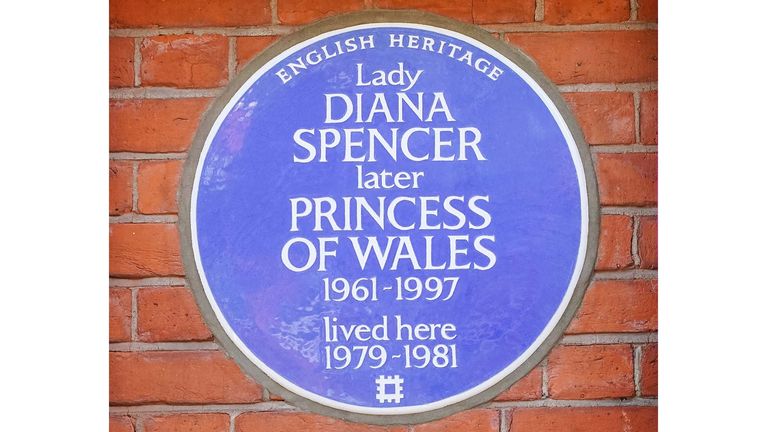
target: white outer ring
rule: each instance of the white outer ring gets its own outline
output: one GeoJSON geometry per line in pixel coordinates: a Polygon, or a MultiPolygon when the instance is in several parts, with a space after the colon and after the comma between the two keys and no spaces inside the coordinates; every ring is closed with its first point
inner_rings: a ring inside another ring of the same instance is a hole
{"type": "Polygon", "coordinates": [[[392,22],[394,23],[375,23],[352,26],[323,33],[293,46],[265,64],[247,80],[233,96],[216,119],[205,141],[196,170],[192,190],[190,215],[192,243],[195,261],[206,296],[218,320],[229,337],[246,357],[274,381],[293,393],[304,398],[329,407],[350,412],[375,415],[401,415],[421,413],[436,410],[463,401],[484,391],[500,381],[511,373],[531,356],[540,346],[558,323],[572,297],[585,260],[588,231],[588,207],[586,181],[581,159],[574,139],[561,114],[537,82],[511,60],[484,44],[461,33],[434,26],[418,24],[392,22]],[[196,212],[199,180],[209,147],[221,124],[235,104],[250,87],[257,80],[276,64],[297,51],[320,40],[348,32],[372,28],[406,28],[422,30],[438,33],[461,40],[490,54],[516,72],[536,93],[545,104],[554,118],[567,142],[576,170],[580,189],[581,207],[581,229],[580,244],[575,268],[567,291],[560,305],[544,329],[526,351],[508,366],[487,380],[471,389],[444,399],[426,404],[403,407],[376,408],[354,405],[336,401],[303,389],[271,369],[250,350],[228,324],[212,294],[200,258],[197,235],[196,212]]]}

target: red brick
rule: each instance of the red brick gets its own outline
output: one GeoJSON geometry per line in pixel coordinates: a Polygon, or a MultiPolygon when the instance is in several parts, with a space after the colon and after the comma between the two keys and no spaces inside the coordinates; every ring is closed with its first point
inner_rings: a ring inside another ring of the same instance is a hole
{"type": "Polygon", "coordinates": [[[628,206],[654,206],[657,201],[657,155],[653,153],[641,153],[613,154],[601,153],[596,156],[595,166],[597,174],[601,204],[605,205],[628,206]]]}
{"type": "Polygon", "coordinates": [[[627,93],[596,92],[598,93],[567,93],[562,96],[572,109],[585,136],[585,140],[590,144],[630,144],[635,142],[635,124],[633,94],[627,93]]]}
{"type": "Polygon", "coordinates": [[[110,161],[109,168],[109,215],[118,215],[131,212],[132,208],[132,199],[133,166],[132,162],[120,161],[110,161]]]}
{"type": "Polygon", "coordinates": [[[262,400],[262,390],[258,385],[242,373],[238,366],[221,352],[213,351],[196,351],[168,352],[157,351],[153,352],[110,352],[109,370],[110,380],[109,388],[112,405],[159,404],[253,403],[262,400]]]}
{"type": "Polygon", "coordinates": [[[541,399],[542,395],[542,367],[536,367],[530,372],[511,386],[511,387],[500,394],[494,399],[497,401],[508,401],[531,400],[541,399]]]}
{"type": "Polygon", "coordinates": [[[548,384],[550,397],[554,399],[594,399],[628,397],[635,395],[633,368],[633,353],[631,345],[593,345],[591,346],[563,346],[557,347],[550,353],[547,366],[548,370],[548,384]]]}
{"type": "Polygon", "coordinates": [[[630,2],[626,0],[548,0],[544,2],[544,22],[550,24],[574,24],[605,23],[620,22],[629,20],[630,16],[630,2]]]}
{"type": "Polygon", "coordinates": [[[619,280],[607,281],[596,281],[587,289],[580,310],[566,332],[571,333],[634,332],[656,331],[658,327],[658,282],[654,280],[619,280]]]}
{"type": "Polygon", "coordinates": [[[658,346],[655,344],[643,345],[641,349],[640,372],[640,394],[643,396],[658,396],[658,346]]]}
{"type": "Polygon", "coordinates": [[[127,416],[110,416],[109,421],[109,432],[134,432],[134,428],[133,423],[131,418],[127,416]]]}
{"type": "Polygon", "coordinates": [[[658,412],[656,407],[591,407],[587,408],[530,408],[516,409],[513,413],[510,432],[591,432],[595,431],[604,432],[652,432],[657,431],[657,422],[658,412]]]}
{"type": "Polygon", "coordinates": [[[293,432],[300,431],[323,432],[404,432],[408,430],[405,426],[396,426],[386,427],[347,422],[334,418],[307,413],[293,412],[251,412],[238,415],[235,420],[235,432],[293,432]]]}
{"type": "Polygon", "coordinates": [[[648,22],[658,22],[658,0],[637,0],[638,4],[638,20],[648,22]]]}
{"type": "Polygon", "coordinates": [[[142,42],[140,50],[142,58],[140,74],[142,86],[152,86],[190,88],[207,88],[218,87],[226,84],[228,77],[228,41],[226,37],[221,35],[164,35],[146,38],[142,42]]]}
{"type": "Polygon", "coordinates": [[[656,91],[641,93],[640,98],[640,139],[643,144],[658,144],[658,95],[656,91]]]}
{"type": "Polygon", "coordinates": [[[249,62],[259,53],[279,38],[276,36],[255,36],[253,37],[240,37],[236,38],[236,69],[239,73],[245,65],[249,62]]]}
{"type": "Polygon", "coordinates": [[[138,314],[137,325],[138,340],[148,342],[175,341],[199,341],[212,339],[212,335],[203,320],[192,293],[186,287],[154,287],[139,289],[137,295],[137,310],[138,314]]]}
{"type": "Polygon", "coordinates": [[[182,152],[187,150],[190,145],[199,124],[200,119],[209,102],[209,99],[196,98],[194,99],[156,99],[114,100],[110,101],[110,151],[117,152],[182,152]]]}
{"type": "Polygon", "coordinates": [[[657,68],[657,32],[653,30],[636,31],[564,32],[524,33],[506,33],[507,41],[521,48],[535,60],[548,78],[558,84],[583,83],[619,83],[656,81],[658,73],[657,68]]]}
{"type": "Polygon", "coordinates": [[[467,22],[472,22],[472,2],[464,0],[374,0],[373,4],[375,8],[388,9],[416,9],[450,17],[459,20],[467,22]]]}
{"type": "Polygon", "coordinates": [[[271,22],[270,0],[166,0],[162,1],[150,0],[110,0],[109,20],[111,28],[146,27],[190,27],[213,26],[242,26],[266,24],[271,22]]]}
{"type": "Polygon", "coordinates": [[[336,0],[332,1],[304,0],[280,0],[277,5],[278,20],[282,23],[295,25],[300,24],[304,24],[333,15],[346,12],[358,11],[364,8],[364,0],[336,0]]]}
{"type": "Polygon", "coordinates": [[[450,432],[454,431],[473,432],[498,432],[499,428],[499,412],[494,410],[477,409],[463,412],[432,422],[415,426],[413,432],[450,432]]]}
{"type": "Polygon", "coordinates": [[[109,84],[110,88],[121,87],[130,87],[134,85],[134,40],[131,38],[109,38],[109,84]]]}
{"type": "Polygon", "coordinates": [[[110,242],[109,265],[110,275],[116,277],[180,276],[184,274],[180,255],[179,238],[177,228],[174,224],[110,224],[110,242]]]}
{"type": "Polygon", "coordinates": [[[153,161],[140,163],[138,169],[138,212],[145,214],[159,214],[178,213],[178,208],[176,196],[183,168],[183,160],[169,160],[167,161],[153,161]]]}
{"type": "Polygon", "coordinates": [[[658,268],[658,229],[656,216],[648,216],[646,217],[641,217],[639,221],[638,232],[638,250],[640,258],[640,268],[653,269],[658,268]]]}
{"type": "Polygon", "coordinates": [[[534,22],[535,0],[474,0],[472,3],[474,22],[478,24],[496,24],[526,22],[534,22]]]}
{"type": "Polygon", "coordinates": [[[229,414],[223,413],[206,413],[204,414],[176,414],[156,416],[147,419],[143,422],[144,428],[144,432],[228,432],[230,418],[229,414]]]}
{"type": "Polygon", "coordinates": [[[596,270],[614,270],[630,268],[633,264],[633,260],[631,254],[633,226],[632,218],[628,216],[618,215],[603,215],[601,218],[600,229],[600,238],[596,266],[596,270]]]}
{"type": "Polygon", "coordinates": [[[111,288],[109,296],[109,342],[122,342],[131,340],[131,311],[132,307],[131,290],[124,288],[111,288]]]}

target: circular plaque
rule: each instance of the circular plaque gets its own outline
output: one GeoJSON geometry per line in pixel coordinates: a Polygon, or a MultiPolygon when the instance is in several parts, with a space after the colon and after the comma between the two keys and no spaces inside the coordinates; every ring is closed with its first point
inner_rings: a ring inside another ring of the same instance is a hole
{"type": "Polygon", "coordinates": [[[186,272],[203,314],[221,346],[251,375],[292,404],[328,415],[376,424],[413,423],[439,418],[488,400],[530,371],[559,339],[579,304],[594,265],[599,215],[593,167],[578,127],[556,89],[526,56],[479,29],[424,13],[375,11],[348,15],[317,23],[282,39],[250,63],[208,110],[189,156],[181,189],[181,228],[186,272]]]}

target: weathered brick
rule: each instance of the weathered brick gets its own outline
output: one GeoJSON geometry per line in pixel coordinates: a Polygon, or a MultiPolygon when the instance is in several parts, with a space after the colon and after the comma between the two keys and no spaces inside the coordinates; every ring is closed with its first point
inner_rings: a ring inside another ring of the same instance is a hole
{"type": "Polygon", "coordinates": [[[197,413],[193,414],[180,414],[160,415],[148,418],[144,420],[143,425],[144,432],[229,432],[229,426],[230,418],[229,414],[223,413],[197,413]]]}
{"type": "Polygon", "coordinates": [[[658,329],[658,282],[654,280],[607,280],[593,282],[586,292],[579,311],[566,332],[570,333],[630,332],[639,332],[654,331],[658,329]]]}
{"type": "Polygon", "coordinates": [[[554,399],[595,399],[628,397],[635,394],[633,364],[633,353],[631,345],[593,345],[589,346],[560,346],[551,351],[547,362],[548,374],[548,387],[550,397],[554,399]]]}
{"type": "Polygon", "coordinates": [[[396,426],[386,427],[347,422],[330,417],[306,413],[278,412],[251,412],[238,415],[235,420],[235,432],[292,432],[301,431],[324,432],[404,432],[408,430],[405,426],[396,426]]]}
{"type": "Polygon", "coordinates": [[[558,84],[587,83],[619,83],[656,81],[658,75],[657,66],[657,32],[653,30],[636,31],[562,32],[527,33],[507,33],[506,38],[508,42],[518,46],[535,60],[548,78],[558,84]]]}
{"type": "Polygon", "coordinates": [[[640,94],[640,110],[639,114],[640,118],[640,139],[642,144],[658,144],[658,93],[654,91],[652,92],[645,92],[640,94]]]}
{"type": "Polygon", "coordinates": [[[590,144],[630,144],[635,142],[635,124],[633,94],[629,93],[598,92],[594,93],[567,93],[562,95],[572,109],[585,136],[585,140],[590,144]]]}
{"type": "Polygon", "coordinates": [[[134,432],[134,427],[133,422],[131,418],[127,416],[110,416],[109,421],[109,432],[134,432]]]}
{"type": "Polygon", "coordinates": [[[117,152],[182,152],[187,150],[191,143],[198,126],[201,117],[209,102],[209,99],[195,98],[193,99],[149,99],[115,100],[110,101],[110,151],[117,152]]]}
{"type": "Polygon", "coordinates": [[[637,0],[638,6],[638,20],[648,22],[658,22],[658,0],[637,0]]]}
{"type": "Polygon", "coordinates": [[[143,39],[140,50],[142,58],[140,73],[142,86],[151,86],[189,88],[207,88],[218,87],[226,84],[228,77],[228,41],[225,36],[212,34],[198,35],[185,34],[187,35],[161,35],[143,39]]]}
{"type": "Polygon", "coordinates": [[[495,410],[477,409],[458,413],[442,419],[428,423],[414,426],[414,432],[450,432],[454,431],[475,432],[497,432],[499,429],[499,412],[495,410]]]}
{"type": "Polygon", "coordinates": [[[643,396],[658,396],[658,348],[657,344],[649,344],[647,345],[643,345],[641,349],[640,372],[640,394],[643,396]]]}
{"type": "Polygon", "coordinates": [[[266,24],[271,21],[270,0],[166,0],[162,1],[150,0],[110,0],[109,19],[111,28],[144,27],[190,27],[213,26],[242,26],[266,24]]]}
{"type": "Polygon", "coordinates": [[[653,153],[638,153],[616,154],[601,153],[596,155],[595,162],[601,204],[605,205],[628,206],[654,206],[657,201],[657,155],[653,153]]]}
{"type": "Polygon", "coordinates": [[[109,384],[110,400],[113,405],[160,404],[254,403],[261,400],[262,394],[261,387],[244,375],[236,364],[222,353],[214,351],[196,351],[168,352],[157,351],[153,352],[111,352],[109,364],[110,386],[109,384]]]}
{"type": "Polygon", "coordinates": [[[184,275],[180,254],[180,248],[177,227],[172,224],[150,224],[110,224],[110,233],[109,270],[111,276],[118,277],[180,276],[184,275]]]}
{"type": "Polygon", "coordinates": [[[183,168],[183,160],[168,160],[166,161],[156,161],[140,162],[138,169],[138,212],[145,214],[165,214],[178,213],[177,192],[183,168]]]}
{"type": "Polygon", "coordinates": [[[109,84],[110,88],[121,87],[130,87],[134,85],[134,42],[133,38],[109,38],[109,84]]]}
{"type": "Polygon", "coordinates": [[[132,162],[126,161],[110,161],[109,166],[109,215],[118,215],[131,212],[132,208],[133,194],[133,166],[132,162]]]}
{"type": "Polygon", "coordinates": [[[137,295],[137,335],[139,340],[147,342],[178,341],[199,341],[212,339],[212,335],[203,320],[192,293],[186,287],[153,287],[139,289],[137,295]]]}
{"type": "Polygon", "coordinates": [[[473,19],[476,24],[493,24],[510,23],[533,22],[535,10],[535,0],[475,0],[470,3],[472,3],[473,19]]]}
{"type": "Polygon", "coordinates": [[[111,288],[109,295],[109,342],[122,342],[131,340],[131,315],[132,305],[131,290],[124,288],[111,288]]]}
{"type": "Polygon", "coordinates": [[[278,18],[281,23],[294,25],[305,24],[336,14],[361,10],[365,5],[363,0],[335,0],[332,2],[328,1],[306,0],[280,0],[277,5],[278,18]]]}
{"type": "Polygon", "coordinates": [[[513,413],[510,432],[591,432],[595,431],[604,432],[652,432],[657,431],[657,407],[589,407],[587,408],[530,408],[516,409],[513,413]]]}
{"type": "Polygon", "coordinates": [[[630,2],[626,0],[548,0],[544,2],[544,22],[550,24],[580,24],[621,22],[629,20],[630,16],[630,2]]]}
{"type": "Polygon", "coordinates": [[[467,22],[472,22],[472,2],[463,0],[373,0],[373,4],[375,8],[388,9],[412,9],[421,10],[450,17],[459,20],[467,22]]]}
{"type": "Polygon", "coordinates": [[[658,229],[656,216],[644,216],[639,218],[638,235],[638,251],[640,258],[640,268],[653,269],[658,268],[658,229]]]}
{"type": "Polygon", "coordinates": [[[512,385],[511,387],[500,394],[494,399],[497,401],[535,400],[542,398],[542,375],[543,369],[540,367],[536,367],[525,376],[512,385]]]}
{"type": "Polygon", "coordinates": [[[249,62],[259,53],[279,38],[276,36],[256,36],[252,37],[237,37],[235,42],[236,46],[236,69],[239,73],[245,65],[249,62]]]}
{"type": "Polygon", "coordinates": [[[595,266],[596,270],[614,270],[630,268],[633,264],[632,254],[631,256],[633,226],[632,217],[621,215],[604,215],[601,217],[600,230],[600,236],[597,261],[595,266]]]}

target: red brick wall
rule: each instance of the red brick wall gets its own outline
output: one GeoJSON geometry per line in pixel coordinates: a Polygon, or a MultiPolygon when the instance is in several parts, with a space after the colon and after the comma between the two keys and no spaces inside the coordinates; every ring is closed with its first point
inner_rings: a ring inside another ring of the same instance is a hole
{"type": "Polygon", "coordinates": [[[263,432],[396,430],[401,431],[527,432],[550,431],[656,431],[657,359],[657,37],[656,0],[110,0],[110,164],[109,170],[110,259],[110,431],[179,431],[263,432]],[[597,173],[602,207],[601,235],[595,280],[588,289],[580,311],[562,341],[538,367],[493,402],[438,422],[410,427],[380,428],[353,424],[295,410],[245,376],[214,342],[185,283],[178,236],[176,193],[183,162],[202,113],[239,69],[264,47],[300,26],[337,13],[373,8],[425,10],[475,24],[524,49],[560,89],[580,123],[591,149],[597,173]]]}

